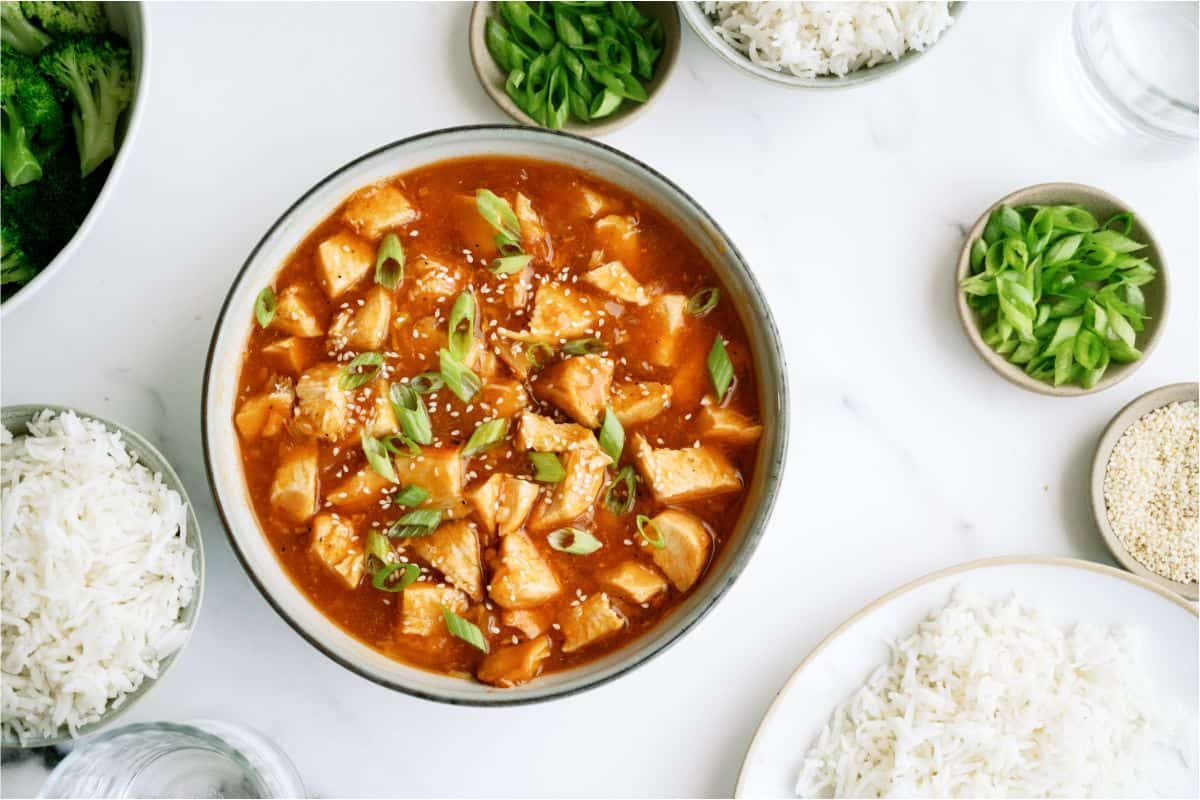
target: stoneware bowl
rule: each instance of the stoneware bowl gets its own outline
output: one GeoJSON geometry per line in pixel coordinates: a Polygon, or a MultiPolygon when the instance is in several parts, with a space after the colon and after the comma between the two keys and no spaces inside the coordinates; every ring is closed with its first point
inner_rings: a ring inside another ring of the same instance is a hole
{"type": "Polygon", "coordinates": [[[304,194],[267,232],[242,267],[220,312],[208,357],[203,398],[203,439],[208,472],[216,501],[237,555],[264,597],[299,634],[339,664],[379,684],[420,697],[456,704],[501,705],[550,700],[602,684],[637,667],[678,639],[712,609],[746,565],[764,531],[778,489],[787,440],[786,370],[779,336],[761,290],[737,249],[716,223],[691,197],[661,174],[618,150],[575,136],[526,126],[466,126],[432,132],[386,145],[345,165],[304,194]],[[553,673],[514,689],[499,689],[405,665],[370,648],[330,621],[292,582],[260,528],[249,497],[233,420],[241,359],[254,321],[255,298],[301,241],[356,189],[387,177],[448,159],[499,154],[560,163],[595,174],[655,206],[695,242],[727,287],[749,335],[761,396],[760,418],[765,427],[745,508],[731,539],[694,591],[660,624],[624,648],[570,670],[553,673]]]}
{"type": "Polygon", "coordinates": [[[1091,478],[1091,497],[1093,513],[1106,545],[1117,562],[1129,571],[1163,588],[1175,592],[1192,601],[1200,599],[1200,586],[1196,583],[1180,583],[1157,574],[1146,568],[1131,555],[1114,532],[1108,518],[1104,494],[1104,482],[1109,459],[1115,446],[1129,426],[1153,410],[1175,402],[1200,400],[1200,388],[1196,382],[1167,385],[1141,395],[1124,407],[1106,427],[1099,441],[1093,460],[1091,478]]]}
{"type": "Polygon", "coordinates": [[[132,57],[134,89],[131,105],[122,116],[117,131],[117,150],[113,158],[109,173],[101,190],[88,213],[73,236],[46,267],[32,280],[17,291],[0,305],[0,318],[27,301],[49,283],[82,246],[116,189],[121,175],[131,156],[135,136],[144,115],[148,83],[149,30],[145,3],[136,2],[105,2],[105,7],[113,29],[127,41],[132,57]]]}
{"type": "MultiPolygon", "coordinates": [[[[659,20],[663,30],[664,47],[652,78],[646,85],[648,99],[641,104],[625,100],[613,114],[594,122],[583,123],[571,116],[563,129],[582,136],[596,137],[608,134],[628,124],[642,114],[656,101],[658,92],[665,83],[676,64],[680,39],[680,27],[679,16],[674,4],[663,2],[637,2],[639,12],[650,18],[659,20]]],[[[493,2],[477,2],[473,5],[468,28],[470,55],[475,72],[486,93],[503,111],[516,121],[525,125],[540,126],[538,122],[519,108],[505,90],[507,75],[493,59],[486,46],[484,33],[486,19],[498,13],[493,2]]]]}
{"type": "Polygon", "coordinates": [[[1144,219],[1125,203],[1097,188],[1074,183],[1046,183],[1023,188],[1002,198],[985,211],[966,235],[958,260],[954,278],[955,302],[963,329],[975,350],[997,374],[1021,388],[1055,397],[1081,396],[1110,388],[1131,375],[1148,360],[1165,329],[1169,304],[1169,284],[1166,265],[1158,246],[1144,219]],[[1078,385],[1057,386],[1028,376],[1022,367],[1011,363],[983,341],[978,314],[968,306],[965,295],[959,287],[962,280],[970,275],[970,245],[980,237],[993,211],[1003,204],[1011,206],[1071,204],[1083,207],[1102,222],[1117,213],[1130,212],[1135,216],[1131,236],[1148,246],[1137,254],[1143,256],[1159,271],[1153,281],[1141,287],[1144,293],[1148,318],[1136,340],[1143,357],[1130,365],[1112,362],[1094,387],[1086,389],[1078,385]]]}
{"type": "Polygon", "coordinates": [[[959,20],[966,4],[962,2],[951,2],[949,12],[955,21],[935,44],[923,51],[912,51],[902,55],[899,59],[860,69],[839,77],[834,75],[805,77],[771,69],[756,64],[717,33],[711,19],[702,11],[700,3],[684,0],[677,3],[684,19],[705,45],[723,60],[745,73],[776,85],[801,89],[839,89],[859,86],[895,74],[914,63],[931,50],[936,48],[943,38],[951,34],[959,26],[959,20]]]}
{"type": "MultiPolygon", "coordinates": [[[[164,484],[178,493],[187,507],[185,539],[193,554],[193,565],[197,578],[197,586],[190,603],[180,611],[179,620],[184,626],[189,637],[197,621],[203,597],[205,559],[200,529],[185,487],[178,475],[165,458],[149,441],[128,427],[88,412],[52,405],[17,405],[0,408],[0,424],[16,437],[26,435],[28,425],[38,413],[48,409],[57,414],[70,410],[82,417],[98,421],[111,431],[118,432],[126,446],[142,465],[161,476],[164,484]]],[[[53,736],[20,741],[4,739],[2,746],[24,748],[47,747],[85,736],[107,726],[133,708],[149,691],[161,681],[187,645],[185,640],[184,645],[161,661],[157,679],[146,679],[116,707],[110,706],[99,720],[81,727],[75,737],[64,727],[53,736]]]]}

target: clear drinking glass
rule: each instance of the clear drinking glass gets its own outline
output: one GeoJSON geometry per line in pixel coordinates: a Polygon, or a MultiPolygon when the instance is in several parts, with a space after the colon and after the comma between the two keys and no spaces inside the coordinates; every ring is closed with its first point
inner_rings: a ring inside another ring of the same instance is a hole
{"type": "Polygon", "coordinates": [[[54,769],[39,793],[42,798],[212,798],[235,797],[258,798],[306,796],[303,784],[292,763],[280,749],[262,735],[250,729],[219,722],[204,720],[184,724],[148,723],[125,726],[84,740],[54,769]]]}
{"type": "Polygon", "coordinates": [[[1124,145],[1138,152],[1194,150],[1200,133],[1200,33],[1197,2],[1077,2],[1071,21],[1071,40],[1063,64],[1066,93],[1075,96],[1063,98],[1073,109],[1082,133],[1095,141],[1124,145]]]}

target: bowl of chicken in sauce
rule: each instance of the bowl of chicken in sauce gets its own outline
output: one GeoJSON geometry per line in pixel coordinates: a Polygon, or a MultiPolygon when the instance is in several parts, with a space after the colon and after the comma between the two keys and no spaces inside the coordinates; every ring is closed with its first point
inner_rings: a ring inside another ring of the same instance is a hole
{"type": "Polygon", "coordinates": [[[254,249],[230,291],[214,332],[205,381],[204,444],[213,492],[236,552],[262,594],[289,624],[325,654],[372,681],[418,696],[452,703],[507,704],[550,699],[602,684],[660,653],[710,610],[744,567],[766,527],[786,450],[786,374],[779,339],[761,291],[733,244],[692,198],[654,170],[609,147],[565,134],[514,126],[474,126],[424,134],[370,152],[326,178],[289,209],[254,249]]]}

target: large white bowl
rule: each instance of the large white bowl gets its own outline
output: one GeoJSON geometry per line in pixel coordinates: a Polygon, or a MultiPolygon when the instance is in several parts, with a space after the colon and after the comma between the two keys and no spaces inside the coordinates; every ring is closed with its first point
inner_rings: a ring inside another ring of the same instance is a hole
{"type": "Polygon", "coordinates": [[[126,163],[131,157],[132,145],[143,115],[148,82],[149,29],[145,4],[140,2],[105,2],[105,8],[114,31],[126,40],[131,51],[134,82],[134,95],[130,106],[122,116],[117,133],[117,149],[108,175],[92,206],[75,233],[48,265],[31,280],[0,305],[0,319],[27,301],[49,283],[58,272],[71,260],[75,251],[81,247],[115,190],[126,163]]]}
{"type": "Polygon", "coordinates": [[[298,633],[338,663],[377,683],[415,696],[458,704],[499,705],[546,700],[590,688],[625,673],[670,645],[710,610],[743,569],[764,530],[777,490],[786,450],[786,371],[779,338],[762,292],[737,250],[716,224],[686,193],[649,167],[610,147],[568,134],[512,125],[453,128],[421,135],[384,146],[340,168],[299,199],[267,233],[244,264],[219,315],[208,359],[202,403],[206,464],[217,504],[237,555],[265,598],[298,633]],[[688,598],[654,629],[622,649],[583,666],[547,675],[516,689],[498,689],[404,665],[366,646],[334,624],[292,583],[259,526],[247,491],[233,419],[241,359],[251,329],[255,298],[305,236],[357,188],[390,176],[450,158],[504,154],[562,163],[594,174],[644,199],[665,214],[695,242],[720,275],[748,330],[760,389],[760,416],[765,428],[745,509],[732,539],[688,598]]]}

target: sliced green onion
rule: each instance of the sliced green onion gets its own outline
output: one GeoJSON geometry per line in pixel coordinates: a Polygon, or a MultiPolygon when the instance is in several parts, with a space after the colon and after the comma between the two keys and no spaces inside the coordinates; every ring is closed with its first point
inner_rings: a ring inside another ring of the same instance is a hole
{"type": "Polygon", "coordinates": [[[507,201],[487,189],[477,189],[476,194],[476,208],[483,217],[494,229],[519,243],[521,234],[519,220],[507,201]]]}
{"type": "Polygon", "coordinates": [[[566,473],[557,454],[550,452],[529,452],[529,458],[535,470],[534,479],[539,482],[548,483],[557,483],[563,480],[566,473]]]}
{"type": "Polygon", "coordinates": [[[666,547],[666,541],[665,534],[657,524],[649,517],[645,515],[638,515],[636,518],[636,525],[639,533],[644,541],[656,549],[661,550],[666,547]]]}
{"type": "Polygon", "coordinates": [[[392,562],[395,554],[387,537],[381,532],[377,530],[368,531],[365,552],[369,558],[373,557],[383,564],[388,564],[392,562]]]}
{"type": "Polygon", "coordinates": [[[437,372],[426,372],[418,375],[409,380],[408,385],[419,394],[423,395],[435,392],[442,388],[445,384],[441,374],[437,372]]]}
{"type": "Polygon", "coordinates": [[[710,378],[715,391],[718,402],[723,402],[731,386],[733,379],[733,366],[722,337],[719,333],[715,338],[707,358],[707,365],[710,378]]]}
{"type": "Polygon", "coordinates": [[[404,434],[410,440],[420,445],[428,445],[432,443],[432,426],[428,412],[420,395],[411,385],[397,382],[391,384],[389,391],[390,404],[404,434]]]}
{"type": "Polygon", "coordinates": [[[529,255],[513,255],[511,256],[506,256],[493,260],[490,269],[493,274],[500,276],[512,274],[521,271],[531,262],[533,257],[529,255]]]}
{"type": "Polygon", "coordinates": [[[437,509],[416,509],[406,513],[390,526],[386,533],[389,538],[414,538],[427,536],[433,533],[440,523],[442,516],[442,511],[437,509]]]}
{"type": "Polygon", "coordinates": [[[587,555],[595,552],[603,546],[601,541],[588,531],[576,528],[563,528],[554,531],[548,535],[547,541],[554,550],[577,555],[587,555]]]}
{"type": "Polygon", "coordinates": [[[694,317],[704,317],[714,309],[718,304],[720,296],[720,290],[714,287],[707,287],[694,294],[689,300],[686,307],[687,312],[694,317]]]}
{"type": "Polygon", "coordinates": [[[442,610],[445,623],[451,635],[467,643],[485,653],[489,652],[487,641],[478,627],[443,605],[442,610]]]}
{"type": "Polygon", "coordinates": [[[377,252],[375,267],[375,283],[381,285],[390,290],[395,290],[404,278],[405,255],[401,241],[394,233],[388,233],[382,241],[377,252]]]}
{"type": "Polygon", "coordinates": [[[416,456],[421,454],[421,447],[416,443],[403,434],[393,434],[381,438],[380,441],[389,452],[395,454],[400,454],[402,450],[411,456],[416,456]]]}
{"type": "Polygon", "coordinates": [[[372,578],[372,586],[376,589],[388,592],[400,592],[407,588],[417,581],[421,574],[419,566],[413,563],[399,562],[392,562],[375,572],[372,578]],[[391,577],[398,572],[402,573],[394,582],[391,577]]]}
{"type": "Polygon", "coordinates": [[[342,367],[338,383],[339,389],[346,391],[352,391],[371,382],[381,373],[384,359],[379,352],[369,351],[360,354],[347,364],[342,367]]]}
{"type": "Polygon", "coordinates": [[[621,95],[606,87],[602,92],[595,95],[593,100],[589,109],[589,114],[592,119],[598,119],[607,116],[615,111],[622,101],[621,95]]]}
{"type": "Polygon", "coordinates": [[[272,288],[269,286],[263,289],[256,298],[254,309],[255,318],[260,327],[264,329],[268,327],[274,319],[277,308],[277,301],[276,296],[272,288]]]}
{"type": "Polygon", "coordinates": [[[544,342],[534,342],[527,346],[526,353],[529,363],[535,367],[540,367],[555,356],[555,350],[548,344],[544,342]]]}
{"type": "Polygon", "coordinates": [[[398,481],[388,449],[384,446],[380,440],[372,437],[364,429],[360,435],[362,449],[371,468],[378,474],[393,483],[397,483],[398,481]]]}
{"type": "Polygon", "coordinates": [[[607,345],[601,340],[597,338],[592,337],[588,338],[570,341],[562,345],[561,350],[564,354],[575,356],[601,353],[607,349],[607,345]]]}
{"type": "Polygon", "coordinates": [[[500,417],[479,424],[467,442],[462,452],[463,458],[469,458],[502,440],[507,434],[509,422],[507,418],[500,417]]]}
{"type": "Polygon", "coordinates": [[[463,291],[456,299],[449,318],[448,329],[448,339],[449,349],[458,359],[465,361],[469,352],[475,336],[476,303],[471,291],[463,291]]]}
{"type": "Polygon", "coordinates": [[[480,378],[449,350],[444,348],[439,351],[440,372],[446,386],[463,402],[469,402],[481,388],[482,384],[480,378]]]}
{"type": "Polygon", "coordinates": [[[607,453],[614,464],[618,463],[625,444],[625,433],[623,427],[611,407],[606,407],[604,417],[597,438],[602,449],[607,453]]]}
{"type": "Polygon", "coordinates": [[[615,514],[621,515],[629,513],[634,507],[637,497],[636,485],[637,481],[636,473],[631,465],[625,465],[618,470],[614,479],[605,490],[603,502],[606,509],[615,514]]]}
{"type": "Polygon", "coordinates": [[[419,505],[428,499],[430,495],[428,491],[419,485],[412,484],[397,491],[393,498],[393,503],[398,506],[413,507],[419,505]]]}

